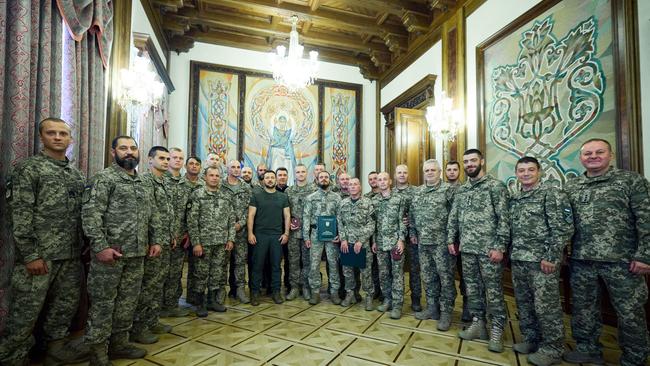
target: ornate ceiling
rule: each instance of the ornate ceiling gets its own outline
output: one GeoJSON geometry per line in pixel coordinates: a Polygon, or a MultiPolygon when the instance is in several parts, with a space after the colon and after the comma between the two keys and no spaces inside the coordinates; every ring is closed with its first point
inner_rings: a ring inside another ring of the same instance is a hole
{"type": "Polygon", "coordinates": [[[361,67],[362,74],[369,79],[378,79],[405,61],[414,49],[434,37],[446,17],[467,1],[460,0],[142,0],[145,8],[160,36],[164,37],[165,49],[176,52],[187,52],[197,41],[261,51],[270,51],[280,44],[287,44],[291,28],[290,17],[295,14],[300,18],[298,29],[300,40],[308,51],[314,49],[318,51],[320,60],[361,67]]]}

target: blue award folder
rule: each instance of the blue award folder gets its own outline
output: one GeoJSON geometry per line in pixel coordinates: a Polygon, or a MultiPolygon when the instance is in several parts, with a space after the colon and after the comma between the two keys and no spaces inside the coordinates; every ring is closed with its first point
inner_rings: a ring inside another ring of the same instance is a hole
{"type": "Polygon", "coordinates": [[[348,245],[349,251],[346,253],[340,252],[340,261],[342,266],[356,267],[362,269],[366,268],[366,249],[361,247],[359,254],[354,253],[353,245],[348,245]]]}
{"type": "Polygon", "coordinates": [[[318,241],[332,241],[336,238],[337,234],[337,221],[335,216],[317,216],[317,237],[318,241]]]}

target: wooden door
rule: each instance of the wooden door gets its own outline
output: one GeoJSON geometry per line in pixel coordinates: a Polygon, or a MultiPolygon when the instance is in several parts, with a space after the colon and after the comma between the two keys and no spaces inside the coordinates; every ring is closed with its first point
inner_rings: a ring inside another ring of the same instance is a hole
{"type": "Polygon", "coordinates": [[[401,108],[395,108],[395,128],[394,151],[394,165],[389,167],[390,175],[394,176],[395,167],[400,164],[406,164],[409,168],[409,183],[413,185],[419,185],[423,183],[422,163],[435,155],[435,149],[434,144],[431,140],[426,121],[424,110],[401,108]]]}

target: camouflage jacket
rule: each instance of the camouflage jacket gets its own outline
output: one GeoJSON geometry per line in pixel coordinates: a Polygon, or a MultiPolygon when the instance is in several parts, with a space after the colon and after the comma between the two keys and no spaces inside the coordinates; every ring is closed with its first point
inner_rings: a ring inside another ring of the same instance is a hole
{"type": "Polygon", "coordinates": [[[591,260],[613,262],[637,260],[650,265],[650,211],[649,182],[638,173],[611,168],[603,175],[591,178],[583,175],[569,181],[565,186],[573,211],[575,230],[572,242],[571,257],[575,259],[591,260]]]}
{"type": "Polygon", "coordinates": [[[160,214],[156,209],[153,188],[149,181],[137,174],[132,176],[123,169],[114,163],[111,166],[97,173],[92,179],[90,185],[84,189],[82,212],[83,228],[86,235],[91,240],[91,249],[95,254],[110,247],[120,250],[125,257],[134,257],[145,256],[150,244],[165,244],[168,240],[168,228],[163,228],[160,214]]]}
{"type": "MultiPolygon", "coordinates": [[[[416,192],[417,187],[409,184],[406,187],[400,188],[394,187],[393,192],[401,197],[405,206],[404,217],[409,218],[409,210],[410,204],[416,192]]],[[[407,236],[410,235],[410,230],[407,225],[407,236]]]]}
{"type": "Polygon", "coordinates": [[[377,192],[370,191],[370,192],[365,193],[363,196],[372,200],[373,199],[380,194],[377,192]]]}
{"type": "Polygon", "coordinates": [[[173,181],[167,177],[157,177],[150,172],[146,172],[141,175],[142,181],[147,180],[153,188],[153,196],[156,210],[158,211],[164,231],[163,233],[168,240],[158,243],[162,245],[171,244],[172,239],[177,237],[177,223],[176,212],[174,208],[175,190],[173,181]]]}
{"type": "Polygon", "coordinates": [[[240,232],[245,233],[246,229],[245,228],[247,224],[248,214],[248,208],[252,194],[252,188],[242,180],[239,180],[238,184],[234,185],[228,184],[227,179],[222,182],[220,189],[229,196],[234,208],[235,222],[240,224],[241,228],[240,232]]]}
{"type": "Polygon", "coordinates": [[[453,201],[454,191],[447,183],[440,181],[437,185],[431,186],[423,185],[415,189],[414,195],[410,201],[409,208],[409,229],[410,237],[417,237],[420,245],[434,245],[447,246],[447,229],[448,217],[453,201]]]}
{"type": "Polygon", "coordinates": [[[359,241],[363,243],[368,243],[375,230],[375,212],[373,200],[363,197],[355,201],[349,197],[344,199],[340,202],[339,211],[337,218],[338,223],[339,237],[341,241],[347,241],[353,244],[359,241]]]}
{"type": "Polygon", "coordinates": [[[460,243],[460,251],[464,253],[487,255],[490,250],[498,250],[504,253],[509,245],[510,233],[508,205],[508,192],[506,186],[500,181],[487,175],[476,181],[469,180],[457,189],[448,222],[448,243],[460,243]]]}
{"type": "Polygon", "coordinates": [[[302,224],[303,236],[306,240],[316,241],[317,235],[317,230],[311,230],[317,223],[318,216],[337,216],[340,200],[340,196],[336,193],[319,189],[317,191],[310,194],[305,199],[302,224]]]}
{"type": "MultiPolygon", "coordinates": [[[[302,224],[303,217],[303,213],[306,197],[312,193],[317,189],[313,184],[308,183],[303,186],[295,185],[289,187],[286,192],[288,196],[290,207],[291,217],[299,219],[302,224]]],[[[301,228],[292,232],[295,237],[301,240],[303,237],[301,228]]]]}
{"type": "Polygon", "coordinates": [[[529,191],[520,191],[515,193],[510,200],[511,233],[512,243],[510,256],[512,260],[540,262],[542,259],[557,264],[561,261],[564,248],[573,234],[573,220],[571,208],[566,194],[559,189],[550,185],[542,184],[529,191]]]}
{"type": "Polygon", "coordinates": [[[174,203],[177,220],[177,232],[180,238],[181,237],[188,232],[187,223],[186,219],[187,215],[186,207],[191,193],[197,189],[202,188],[205,184],[204,180],[199,178],[196,182],[192,182],[184,175],[178,182],[175,189],[175,199],[174,203]]]}
{"type": "Polygon", "coordinates": [[[223,245],[227,242],[235,240],[235,219],[236,215],[229,195],[220,189],[214,192],[208,191],[206,187],[202,187],[193,191],[187,204],[187,222],[190,239],[192,245],[212,246],[223,245]]]}
{"type": "Polygon", "coordinates": [[[37,259],[56,260],[78,258],[81,253],[81,198],[85,182],[83,174],[66,160],[61,162],[42,153],[21,161],[14,169],[7,183],[7,197],[15,247],[16,263],[28,263],[37,259]]]}
{"type": "Polygon", "coordinates": [[[376,216],[376,226],[374,234],[374,239],[379,250],[386,251],[392,250],[397,244],[398,240],[402,240],[406,246],[405,240],[407,232],[407,228],[404,224],[403,219],[406,209],[406,203],[402,197],[393,190],[389,196],[385,197],[379,193],[374,199],[376,216]]]}

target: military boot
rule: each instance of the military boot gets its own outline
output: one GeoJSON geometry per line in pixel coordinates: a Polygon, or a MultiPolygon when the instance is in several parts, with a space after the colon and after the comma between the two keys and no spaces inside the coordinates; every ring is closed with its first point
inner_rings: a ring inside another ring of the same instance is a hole
{"type": "Polygon", "coordinates": [[[299,295],[299,290],[295,287],[291,289],[286,297],[286,300],[289,301],[296,299],[299,295]]]}
{"type": "Polygon", "coordinates": [[[341,303],[341,299],[339,295],[338,291],[332,291],[330,298],[332,303],[336,305],[342,304],[341,303]]]}
{"type": "Polygon", "coordinates": [[[418,312],[415,313],[415,318],[419,320],[433,319],[436,320],[439,318],[439,312],[438,307],[436,303],[432,302],[428,304],[426,309],[422,311],[418,312]],[[433,317],[437,315],[436,319],[433,317]]]}
{"type": "Polygon", "coordinates": [[[562,359],[559,355],[555,355],[547,352],[538,351],[528,355],[527,358],[528,363],[539,366],[549,366],[561,363],[562,359]]]}
{"type": "Polygon", "coordinates": [[[386,298],[385,297],[382,303],[382,304],[377,307],[377,311],[381,312],[385,312],[390,310],[392,307],[392,303],[390,299],[386,298]]]}
{"type": "Polygon", "coordinates": [[[259,293],[257,292],[252,292],[251,295],[250,304],[253,306],[258,306],[260,305],[259,298],[259,293]]]}
{"type": "Polygon", "coordinates": [[[153,344],[159,342],[159,337],[153,334],[149,329],[145,328],[140,330],[133,330],[130,335],[130,340],[137,343],[144,344],[153,344]]]}
{"type": "Polygon", "coordinates": [[[452,316],[451,313],[446,313],[446,312],[441,314],[440,318],[437,325],[437,329],[441,331],[447,331],[450,329],[451,325],[451,320],[452,316]]]}
{"type": "Polygon", "coordinates": [[[318,290],[317,291],[313,291],[311,294],[311,297],[309,301],[309,304],[314,305],[318,304],[320,301],[320,294],[318,290]]]}
{"type": "Polygon", "coordinates": [[[601,353],[599,352],[584,352],[576,350],[565,352],[562,358],[566,362],[575,364],[580,363],[603,364],[605,363],[601,353]]]}
{"type": "Polygon", "coordinates": [[[537,351],[537,347],[538,348],[536,344],[531,342],[520,342],[522,343],[517,343],[512,346],[513,350],[518,353],[523,354],[529,354],[537,351]]]}
{"type": "Polygon", "coordinates": [[[461,338],[467,340],[472,340],[476,339],[487,340],[488,336],[485,321],[476,317],[473,317],[472,322],[465,330],[459,332],[458,335],[461,338]]]}
{"type": "Polygon", "coordinates": [[[225,312],[227,307],[223,304],[225,296],[225,292],[223,289],[219,289],[215,291],[208,291],[208,302],[207,309],[217,312],[225,312]]]}
{"type": "Polygon", "coordinates": [[[421,299],[419,296],[412,296],[411,299],[412,300],[411,305],[411,309],[415,312],[422,312],[421,299]]]}
{"type": "Polygon", "coordinates": [[[198,292],[194,294],[194,300],[195,298],[197,304],[196,307],[196,315],[199,317],[207,317],[208,313],[206,303],[206,295],[203,293],[198,292]]]}
{"type": "Polygon", "coordinates": [[[341,302],[341,306],[346,307],[351,306],[349,305],[354,304],[357,302],[356,297],[353,291],[347,291],[345,299],[341,302]]]}
{"type": "Polygon", "coordinates": [[[244,287],[242,286],[243,287],[238,287],[236,293],[236,297],[240,302],[245,304],[250,302],[250,300],[246,294],[246,291],[244,287]]]}
{"type": "Polygon", "coordinates": [[[163,334],[170,333],[172,329],[172,326],[158,322],[157,324],[150,328],[150,331],[154,334],[163,334]]]}
{"type": "Polygon", "coordinates": [[[390,318],[393,319],[400,319],[401,317],[402,309],[402,305],[397,305],[393,306],[391,311],[390,314],[390,318]]]}
{"type": "Polygon", "coordinates": [[[167,308],[163,308],[160,312],[160,316],[161,318],[172,317],[184,317],[189,316],[189,310],[177,306],[175,307],[167,308]]]}
{"type": "Polygon", "coordinates": [[[47,350],[46,357],[44,361],[44,366],[55,366],[73,363],[77,363],[88,360],[89,356],[89,350],[88,346],[84,344],[82,339],[80,338],[65,342],[67,339],[61,339],[49,342],[47,346],[47,350]]]}
{"type": "Polygon", "coordinates": [[[488,350],[494,352],[499,353],[503,352],[504,348],[503,338],[504,326],[504,322],[501,320],[497,320],[493,319],[491,328],[490,337],[488,345],[488,350]]]}
{"type": "Polygon", "coordinates": [[[108,351],[108,355],[109,359],[137,359],[142,358],[146,356],[147,352],[146,350],[135,346],[128,341],[128,337],[126,332],[120,332],[112,335],[109,344],[108,351]]]}
{"type": "Polygon", "coordinates": [[[367,311],[371,311],[374,309],[373,304],[373,295],[366,295],[365,302],[365,310],[367,311]]]}
{"type": "Polygon", "coordinates": [[[113,364],[109,361],[108,354],[108,347],[106,343],[100,344],[93,344],[89,346],[90,350],[89,365],[96,366],[112,366],[113,364]]]}
{"type": "Polygon", "coordinates": [[[272,293],[272,300],[273,300],[275,304],[281,304],[283,303],[283,299],[280,292],[278,291],[276,291],[272,293]]]}
{"type": "Polygon", "coordinates": [[[303,299],[307,301],[309,301],[311,297],[311,291],[309,287],[303,287],[302,291],[303,299]]]}

